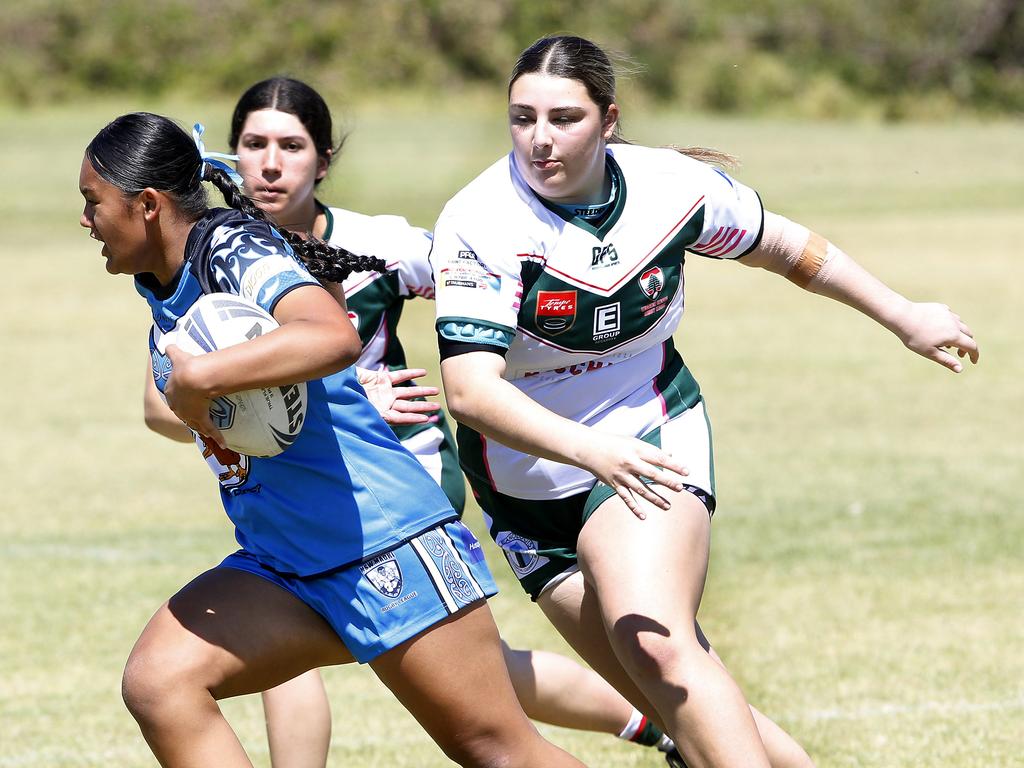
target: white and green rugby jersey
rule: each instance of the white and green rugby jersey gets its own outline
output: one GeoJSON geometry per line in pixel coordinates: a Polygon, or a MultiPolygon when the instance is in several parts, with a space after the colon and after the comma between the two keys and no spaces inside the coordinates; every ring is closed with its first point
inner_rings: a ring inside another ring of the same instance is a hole
{"type": "MultiPolygon", "coordinates": [[[[342,284],[349,315],[360,336],[362,351],[356,365],[371,370],[407,368],[406,357],[397,334],[397,329],[405,301],[415,297],[434,299],[434,288],[428,257],[432,245],[429,231],[410,225],[403,217],[392,215],[371,216],[335,207],[326,208],[327,226],[323,238],[329,244],[363,255],[373,255],[386,261],[389,273],[353,272],[342,284]]],[[[433,427],[426,424],[392,427],[401,440],[433,427]]]]}
{"type": "MultiPolygon", "coordinates": [[[[699,389],[671,343],[684,308],[683,267],[685,251],[726,260],[744,255],[760,241],[764,213],[758,194],[713,167],[671,150],[625,145],[609,146],[606,165],[618,184],[612,210],[595,226],[540,199],[520,175],[511,154],[492,165],[448,202],[436,225],[431,259],[437,291],[437,327],[442,340],[486,343],[513,338],[506,354],[506,378],[531,398],[559,415],[605,431],[636,437],[647,433],[700,400],[699,389]]],[[[527,499],[561,498],[591,488],[596,479],[584,470],[517,452],[460,426],[458,439],[463,470],[501,493],[527,499]]]]}

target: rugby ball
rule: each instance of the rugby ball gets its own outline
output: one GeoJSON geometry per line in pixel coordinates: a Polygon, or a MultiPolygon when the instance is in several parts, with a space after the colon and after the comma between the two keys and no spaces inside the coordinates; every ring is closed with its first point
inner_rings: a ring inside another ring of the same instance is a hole
{"type": "MultiPolygon", "coordinates": [[[[258,388],[219,397],[214,400],[210,410],[211,419],[223,436],[228,447],[241,454],[259,457],[271,457],[279,454],[293,444],[298,437],[305,419],[307,403],[306,383],[302,382],[286,386],[258,388]]],[[[214,293],[201,296],[178,321],[174,331],[166,341],[193,355],[199,355],[244,343],[280,327],[275,319],[254,302],[228,293],[214,293]]]]}

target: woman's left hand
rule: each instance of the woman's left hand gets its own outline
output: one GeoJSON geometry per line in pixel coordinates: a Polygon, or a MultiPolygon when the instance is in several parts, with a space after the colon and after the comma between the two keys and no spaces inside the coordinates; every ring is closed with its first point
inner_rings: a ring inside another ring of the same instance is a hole
{"type": "Polygon", "coordinates": [[[404,425],[428,423],[435,423],[439,420],[436,413],[441,408],[438,403],[417,399],[427,397],[436,397],[439,393],[438,387],[428,386],[398,386],[404,383],[426,375],[426,369],[381,370],[377,371],[357,368],[358,381],[364,388],[370,401],[389,425],[404,425]]]}
{"type": "Polygon", "coordinates": [[[189,385],[191,368],[198,357],[185,352],[172,343],[165,351],[170,360],[172,368],[164,393],[167,404],[175,414],[187,427],[203,436],[211,439],[221,447],[225,447],[224,438],[211,419],[210,410],[212,400],[189,385]]]}
{"type": "Polygon", "coordinates": [[[959,358],[969,357],[972,363],[977,363],[979,358],[979,348],[969,327],[946,305],[934,303],[912,303],[899,327],[898,336],[908,348],[927,358],[932,360],[957,373],[962,372],[963,366],[959,358]],[[955,350],[957,357],[953,355],[951,350],[955,350]]]}

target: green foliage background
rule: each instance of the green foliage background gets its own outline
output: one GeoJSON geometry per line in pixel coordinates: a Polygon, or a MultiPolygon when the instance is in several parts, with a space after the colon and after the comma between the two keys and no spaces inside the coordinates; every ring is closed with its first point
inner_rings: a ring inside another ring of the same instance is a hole
{"type": "Polygon", "coordinates": [[[178,91],[201,96],[232,94],[261,77],[286,71],[311,80],[333,98],[387,89],[456,90],[502,82],[518,51],[542,34],[572,31],[620,51],[647,71],[636,83],[642,96],[692,109],[720,112],[795,113],[808,116],[944,117],[960,110],[1000,113],[1024,112],[1024,11],[1019,0],[859,0],[560,0],[349,0],[341,3],[312,0],[149,0],[25,0],[7,5],[0,20],[0,99],[15,103],[44,103],[104,94],[161,94],[178,91]]]}

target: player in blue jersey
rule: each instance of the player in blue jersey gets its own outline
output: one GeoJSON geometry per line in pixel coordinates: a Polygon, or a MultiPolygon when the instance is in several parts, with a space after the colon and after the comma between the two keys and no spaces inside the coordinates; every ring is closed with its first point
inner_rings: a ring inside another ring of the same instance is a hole
{"type": "MultiPolygon", "coordinates": [[[[232,118],[229,145],[238,155],[237,167],[244,180],[244,190],[278,226],[303,237],[311,236],[355,253],[371,253],[385,260],[389,273],[355,272],[341,283],[349,316],[358,331],[363,349],[356,365],[368,371],[390,371],[393,377],[423,372],[406,370],[406,356],[396,331],[405,301],[418,297],[433,298],[433,283],[428,259],[430,234],[397,216],[369,216],[320,203],[315,192],[337,154],[330,112],[322,97],[307,84],[279,76],[253,85],[240,97],[232,118]]],[[[503,642],[502,648],[519,701],[530,718],[565,727],[609,733],[637,743],[671,749],[671,745],[656,726],[595,673],[564,656],[548,652],[513,649],[503,642]]],[[[263,694],[272,764],[277,768],[323,768],[330,747],[331,719],[326,693],[318,672],[313,670],[263,694]]],[[[401,399],[402,411],[387,418],[398,437],[442,487],[456,511],[462,512],[465,501],[464,485],[452,438],[442,418],[407,411],[417,404],[401,399]]],[[[161,401],[147,373],[146,421],[150,428],[170,438],[191,442],[191,435],[161,401]]],[[[412,388],[417,395],[429,390],[412,388]]]]}
{"type": "Polygon", "coordinates": [[[712,154],[633,146],[619,138],[614,71],[601,48],[576,36],[542,38],[521,54],[510,79],[507,109],[513,148],[448,202],[436,225],[432,252],[444,390],[458,429],[460,461],[488,519],[491,533],[527,592],[585,660],[636,705],[660,718],[690,766],[807,766],[811,759],[779,728],[748,706],[742,692],[709,648],[695,621],[705,582],[715,498],[710,432],[700,389],[674,346],[673,336],[683,312],[683,253],[734,260],[784,275],[804,288],[848,304],[894,332],[910,349],[958,373],[965,355],[976,363],[979,350],[967,325],[944,305],[911,302],[888,288],[824,238],[763,208],[755,192],[699,158],[712,154]]]}
{"type": "Polygon", "coordinates": [[[495,590],[478,544],[440,489],[376,413],[351,368],[362,347],[343,309],[317,280],[341,281],[353,270],[384,269],[383,263],[277,231],[187,134],[165,117],[137,112],[117,118],[99,132],[86,149],[78,184],[86,203],[79,223],[99,242],[110,274],[131,274],[154,315],[150,346],[156,380],[172,411],[196,434],[196,442],[220,482],[221,497],[241,549],[178,591],[151,619],[131,652],[122,681],[123,697],[158,760],[165,766],[251,766],[217,704],[217,699],[266,690],[311,668],[354,661],[368,664],[452,760],[462,765],[577,766],[581,763],[541,738],[516,701],[486,600],[495,590]],[[306,380],[309,401],[301,434],[285,452],[272,458],[242,456],[227,449],[208,414],[212,397],[260,386],[283,386],[306,380]],[[223,291],[255,301],[281,323],[278,329],[240,345],[193,358],[174,346],[174,324],[200,295],[223,291]],[[203,181],[212,182],[224,195],[230,209],[208,209],[203,181]]]}

